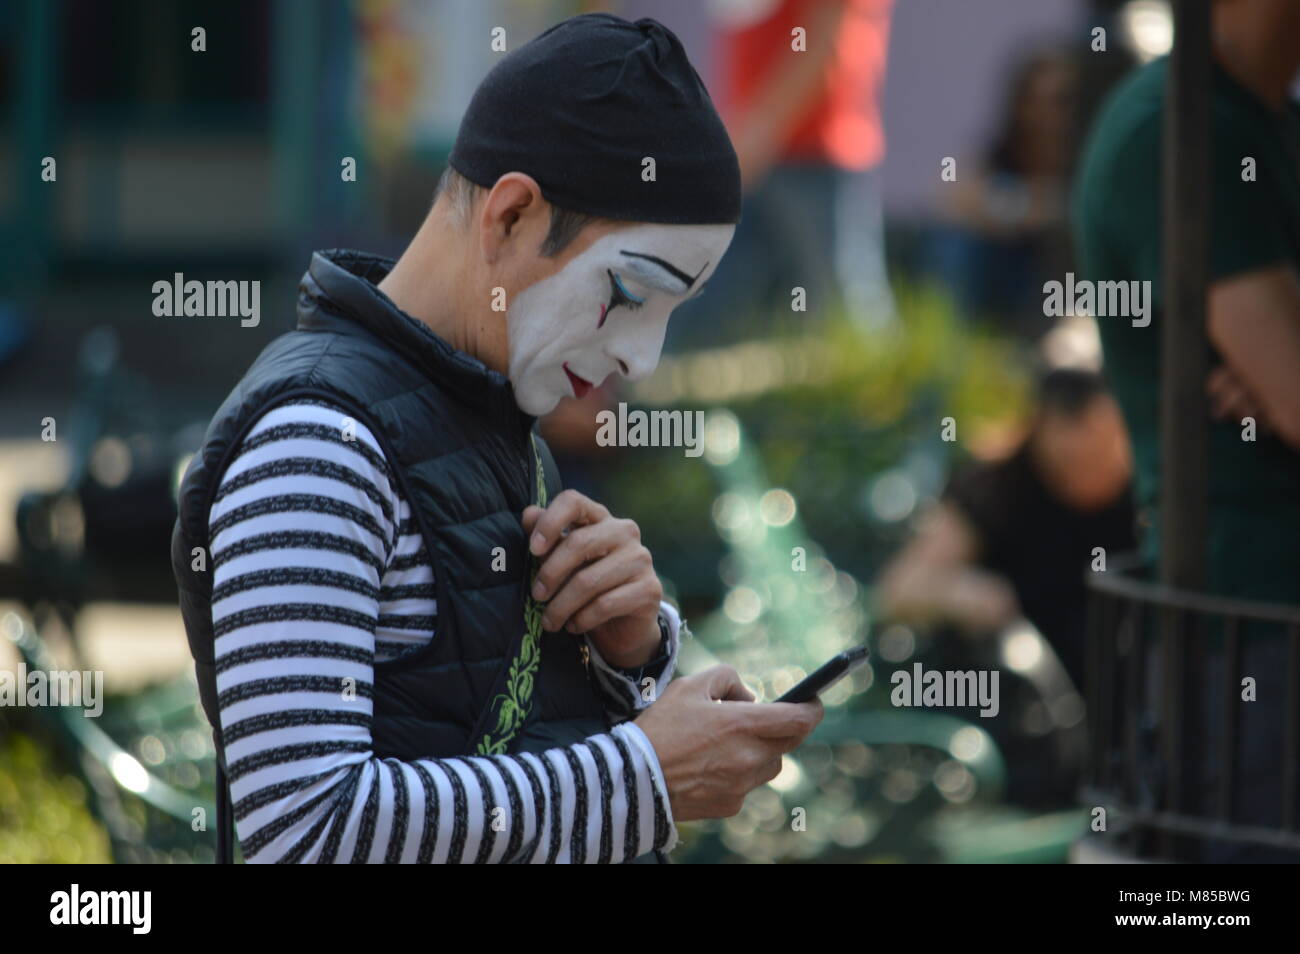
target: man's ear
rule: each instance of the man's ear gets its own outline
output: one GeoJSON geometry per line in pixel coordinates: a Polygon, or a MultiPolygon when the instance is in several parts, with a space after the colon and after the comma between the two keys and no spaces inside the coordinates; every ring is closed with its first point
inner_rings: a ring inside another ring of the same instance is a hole
{"type": "Polygon", "coordinates": [[[496,263],[510,243],[532,230],[531,226],[542,216],[546,203],[535,180],[524,173],[510,172],[498,179],[482,204],[479,220],[481,249],[488,264],[496,263]]]}

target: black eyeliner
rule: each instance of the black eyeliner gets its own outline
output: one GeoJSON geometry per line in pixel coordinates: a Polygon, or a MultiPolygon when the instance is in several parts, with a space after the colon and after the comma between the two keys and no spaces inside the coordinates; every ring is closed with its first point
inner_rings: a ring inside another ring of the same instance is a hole
{"type": "Polygon", "coordinates": [[[689,275],[670,263],[655,256],[628,250],[620,250],[621,254],[631,257],[638,258],[649,261],[659,266],[686,285],[688,290],[693,287],[695,282],[708,266],[708,261],[694,277],[689,275]]]}

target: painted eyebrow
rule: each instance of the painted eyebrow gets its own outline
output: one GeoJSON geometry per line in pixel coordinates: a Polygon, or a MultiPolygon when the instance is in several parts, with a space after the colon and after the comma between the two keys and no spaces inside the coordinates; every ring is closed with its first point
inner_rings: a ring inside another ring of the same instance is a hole
{"type": "MultiPolygon", "coordinates": [[[[620,250],[621,254],[630,258],[644,260],[651,263],[670,275],[685,286],[686,290],[690,290],[703,272],[709,266],[707,261],[698,273],[693,277],[670,263],[653,255],[626,250],[620,250]]],[[[664,291],[675,292],[675,290],[663,288],[664,291]]]]}

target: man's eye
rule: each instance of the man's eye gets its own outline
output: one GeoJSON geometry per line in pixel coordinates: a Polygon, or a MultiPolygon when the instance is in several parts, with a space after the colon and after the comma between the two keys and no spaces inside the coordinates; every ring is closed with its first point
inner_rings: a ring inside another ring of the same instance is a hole
{"type": "Polygon", "coordinates": [[[631,294],[623,284],[620,277],[611,269],[607,269],[611,287],[611,295],[606,314],[616,307],[621,306],[634,310],[639,309],[645,300],[631,294]]]}

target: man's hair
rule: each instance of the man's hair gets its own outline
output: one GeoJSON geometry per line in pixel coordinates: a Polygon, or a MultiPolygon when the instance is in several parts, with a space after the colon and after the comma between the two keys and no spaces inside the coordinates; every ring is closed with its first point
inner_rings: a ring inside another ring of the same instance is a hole
{"type": "Polygon", "coordinates": [[[1059,413],[1074,419],[1091,404],[1093,400],[1106,393],[1106,385],[1103,376],[1091,370],[1072,368],[1056,368],[1045,373],[1038,382],[1038,403],[1041,410],[1059,413]]]}
{"type": "MultiPolygon", "coordinates": [[[[600,221],[600,217],[563,209],[552,203],[550,207],[550,222],[548,231],[539,249],[540,254],[545,257],[554,257],[563,252],[587,225],[600,221]]],[[[434,193],[434,202],[443,193],[447,196],[453,213],[462,227],[468,227],[473,205],[484,189],[459,173],[449,165],[443,171],[434,193]]]]}

